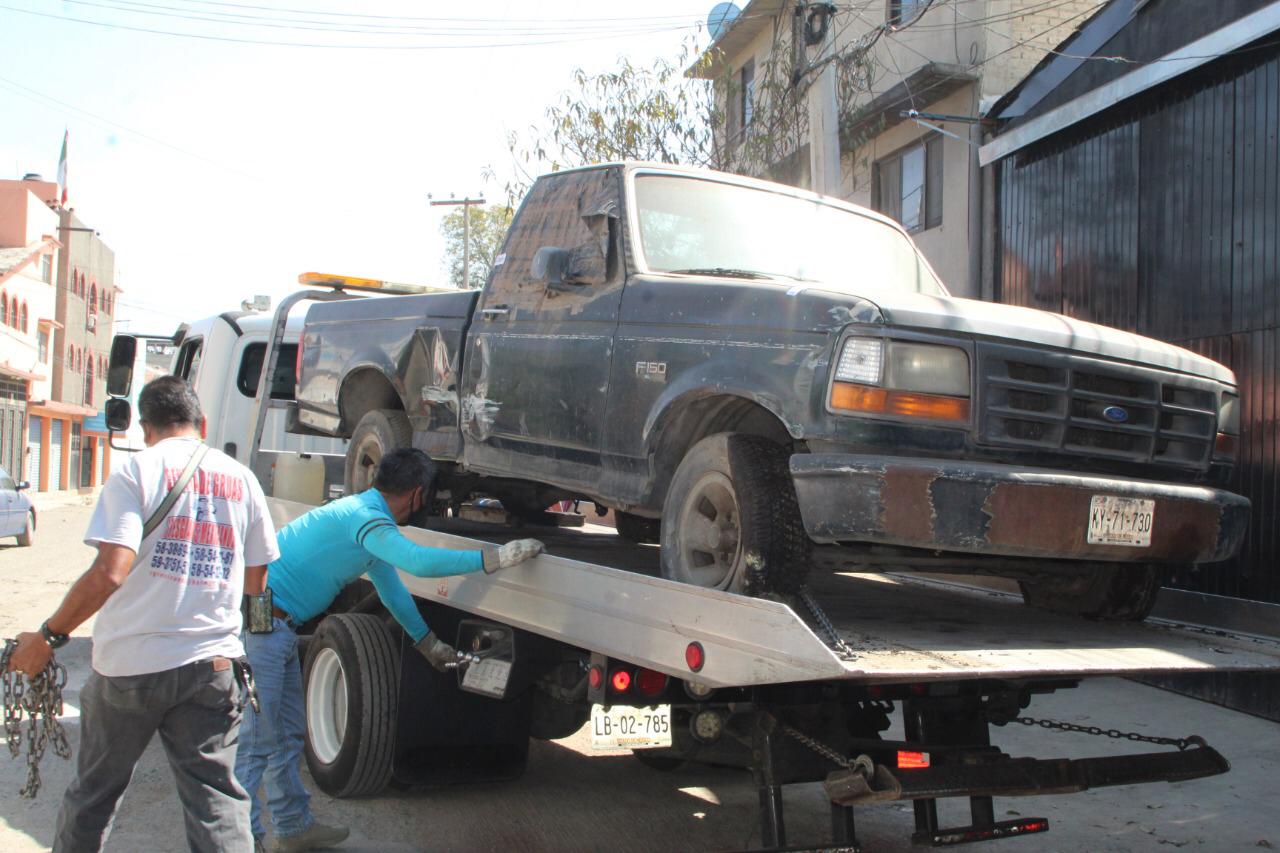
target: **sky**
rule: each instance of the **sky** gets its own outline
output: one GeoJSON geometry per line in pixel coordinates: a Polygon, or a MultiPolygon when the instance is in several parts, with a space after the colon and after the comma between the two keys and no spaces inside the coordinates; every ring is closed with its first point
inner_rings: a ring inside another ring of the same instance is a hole
{"type": "Polygon", "coordinates": [[[429,207],[427,196],[482,194],[491,201],[505,201],[503,186],[514,168],[506,137],[538,122],[546,106],[571,85],[574,68],[597,72],[614,68],[620,56],[673,59],[714,4],[712,0],[650,0],[644,3],[497,0],[483,4],[361,0],[0,0],[0,178],[19,178],[31,171],[55,181],[64,129],[69,133],[68,202],[116,253],[120,330],[166,332],[179,323],[230,310],[258,293],[278,299],[295,288],[299,272],[321,271],[403,282],[446,283],[439,223],[449,208],[429,207]]]}

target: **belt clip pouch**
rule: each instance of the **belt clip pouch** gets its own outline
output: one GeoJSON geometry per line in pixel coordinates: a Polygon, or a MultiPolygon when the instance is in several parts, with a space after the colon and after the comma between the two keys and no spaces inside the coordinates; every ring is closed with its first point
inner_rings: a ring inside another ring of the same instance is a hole
{"type": "Polygon", "coordinates": [[[273,618],[273,597],[271,588],[267,588],[261,595],[246,596],[248,603],[248,631],[253,634],[265,634],[272,633],[274,629],[273,618]]]}

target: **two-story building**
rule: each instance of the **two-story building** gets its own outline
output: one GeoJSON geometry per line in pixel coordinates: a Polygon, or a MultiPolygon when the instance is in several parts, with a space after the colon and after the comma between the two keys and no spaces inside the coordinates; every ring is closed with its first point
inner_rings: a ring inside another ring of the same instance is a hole
{"type": "Polygon", "coordinates": [[[691,74],[717,81],[721,142],[727,149],[754,145],[753,134],[797,132],[798,138],[758,147],[776,162],[736,164],[730,150],[727,160],[733,168],[815,189],[838,187],[842,198],[887,213],[905,226],[954,294],[982,296],[982,209],[993,202],[985,192],[976,154],[987,110],[1100,5],[1102,0],[869,0],[837,5],[827,17],[824,4],[777,0],[751,0],[733,20],[726,22],[691,74]],[[830,158],[839,175],[812,176],[814,140],[820,129],[802,104],[781,117],[772,116],[786,98],[805,98],[827,73],[834,75],[834,128],[838,128],[838,158],[830,158]]]}
{"type": "Polygon", "coordinates": [[[76,490],[101,485],[108,471],[109,443],[100,411],[105,395],[106,368],[112,337],[117,291],[114,252],[61,201],[59,185],[32,174],[20,181],[0,181],[0,200],[13,199],[7,206],[0,206],[0,232],[15,242],[20,228],[26,228],[28,238],[36,232],[29,223],[37,223],[51,245],[39,271],[48,305],[42,303],[38,316],[11,298],[4,331],[28,335],[39,359],[24,403],[27,437],[23,476],[38,491],[76,490]],[[25,320],[30,332],[19,332],[25,320]]]}

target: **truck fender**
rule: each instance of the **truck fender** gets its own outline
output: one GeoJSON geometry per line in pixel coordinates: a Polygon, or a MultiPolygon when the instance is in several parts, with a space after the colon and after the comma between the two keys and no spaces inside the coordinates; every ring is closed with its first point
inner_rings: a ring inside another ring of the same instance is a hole
{"type": "Polygon", "coordinates": [[[342,428],[348,433],[355,427],[355,423],[364,412],[379,408],[400,408],[407,411],[403,385],[394,369],[377,360],[360,360],[351,362],[343,369],[343,377],[337,396],[337,409],[342,428]],[[352,380],[356,377],[367,377],[371,371],[385,379],[386,385],[364,382],[353,386],[352,380]],[[358,415],[349,423],[347,419],[347,410],[353,403],[357,403],[355,410],[358,415]]]}

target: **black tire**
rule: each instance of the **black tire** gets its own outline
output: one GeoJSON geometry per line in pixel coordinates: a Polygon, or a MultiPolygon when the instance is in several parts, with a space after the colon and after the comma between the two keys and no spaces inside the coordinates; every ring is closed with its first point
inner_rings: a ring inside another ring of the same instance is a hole
{"type": "Polygon", "coordinates": [[[344,477],[346,494],[356,494],[371,487],[378,462],[389,450],[412,446],[412,429],[406,414],[401,410],[381,409],[367,412],[358,422],[352,434],[346,455],[344,477]]]}
{"type": "Polygon", "coordinates": [[[661,528],[661,570],[664,578],[705,587],[755,595],[770,593],[788,594],[797,591],[808,575],[810,543],[802,523],[788,465],[789,452],[773,442],[754,436],[723,433],[707,437],[693,446],[678,466],[665,500],[661,528]]]}
{"type": "Polygon", "coordinates": [[[615,511],[615,527],[618,535],[625,540],[639,544],[653,544],[660,542],[661,528],[661,520],[648,518],[621,511],[615,511]]]}
{"type": "Polygon", "coordinates": [[[34,541],[36,529],[36,522],[34,512],[29,509],[27,513],[26,525],[23,531],[16,536],[17,546],[28,547],[32,545],[34,541]]]}
{"type": "Polygon", "coordinates": [[[392,775],[397,724],[400,664],[395,638],[382,620],[370,614],[338,614],[324,618],[308,646],[303,675],[307,724],[305,756],[311,775],[320,789],[333,797],[355,797],[375,795],[386,787],[392,775]],[[336,690],[329,682],[335,678],[334,662],[344,690],[336,690]]]}
{"type": "Polygon", "coordinates": [[[1076,574],[1019,581],[1024,601],[1027,605],[1055,612],[1073,614],[1100,621],[1142,621],[1151,613],[1168,571],[1153,565],[1105,564],[1090,566],[1076,574]]]}

